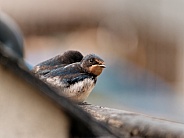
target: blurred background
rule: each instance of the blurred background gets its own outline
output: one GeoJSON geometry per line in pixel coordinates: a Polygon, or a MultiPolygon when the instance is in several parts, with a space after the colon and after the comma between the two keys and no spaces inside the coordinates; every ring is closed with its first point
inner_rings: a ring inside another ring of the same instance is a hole
{"type": "Polygon", "coordinates": [[[138,1],[126,0],[95,0],[91,1],[81,0],[72,1],[58,0],[17,0],[13,2],[9,0],[0,0],[0,10],[6,13],[15,20],[22,30],[24,37],[24,42],[25,60],[31,67],[45,60],[69,50],[77,50],[84,54],[95,53],[104,59],[107,67],[98,79],[97,84],[95,88],[87,100],[87,102],[98,105],[137,112],[175,121],[184,123],[184,45],[184,16],[183,11],[184,1],[174,0],[176,1],[166,0],[142,0],[138,1]]]}

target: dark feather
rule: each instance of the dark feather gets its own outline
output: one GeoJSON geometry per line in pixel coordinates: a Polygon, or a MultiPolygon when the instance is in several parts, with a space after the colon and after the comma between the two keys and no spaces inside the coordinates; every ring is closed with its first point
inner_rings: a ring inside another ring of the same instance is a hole
{"type": "Polygon", "coordinates": [[[64,67],[57,68],[50,71],[48,74],[47,74],[43,76],[47,78],[51,77],[60,76],[64,76],[70,74],[82,73],[83,71],[83,70],[80,65],[79,63],[75,63],[68,65],[64,67]]]}
{"type": "Polygon", "coordinates": [[[38,64],[33,68],[32,72],[38,76],[46,75],[47,74],[53,70],[58,68],[63,67],[69,64],[75,63],[76,62],[80,62],[82,60],[83,56],[80,52],[76,51],[69,50],[71,51],[68,51],[62,54],[63,55],[58,55],[50,59],[45,61],[38,64]],[[38,68],[40,69],[37,69],[38,68]]]}
{"type": "Polygon", "coordinates": [[[67,64],[65,65],[81,61],[83,57],[83,56],[79,51],[75,51],[71,50],[69,51],[68,51],[62,54],[63,55],[58,55],[52,58],[40,63],[41,64],[35,65],[38,66],[53,66],[63,64],[67,64]]]}
{"type": "Polygon", "coordinates": [[[68,84],[69,87],[71,84],[75,84],[76,83],[84,80],[85,79],[89,78],[93,80],[95,80],[95,84],[96,82],[96,77],[85,73],[76,73],[78,74],[67,75],[62,78],[63,82],[68,84]]]}

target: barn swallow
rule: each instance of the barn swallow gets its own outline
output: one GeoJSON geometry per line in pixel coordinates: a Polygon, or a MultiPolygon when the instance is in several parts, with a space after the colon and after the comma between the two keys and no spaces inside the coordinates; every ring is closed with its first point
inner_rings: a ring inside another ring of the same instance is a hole
{"type": "Polygon", "coordinates": [[[105,67],[106,67],[104,62],[101,58],[94,54],[90,54],[83,57],[81,61],[72,63],[65,66],[60,67],[52,69],[49,73],[46,74],[41,76],[40,79],[41,79],[48,84],[57,91],[59,95],[63,95],[68,98],[77,103],[81,103],[88,97],[95,85],[97,80],[97,78],[102,72],[105,67]]]}
{"type": "Polygon", "coordinates": [[[75,51],[72,50],[68,51],[67,51],[61,55],[58,55],[52,58],[38,64],[32,69],[32,73],[35,74],[35,75],[41,77],[39,76],[45,75],[51,71],[52,70],[57,68],[66,66],[67,65],[72,63],[79,62],[82,60],[83,56],[79,51],[75,51]]]}

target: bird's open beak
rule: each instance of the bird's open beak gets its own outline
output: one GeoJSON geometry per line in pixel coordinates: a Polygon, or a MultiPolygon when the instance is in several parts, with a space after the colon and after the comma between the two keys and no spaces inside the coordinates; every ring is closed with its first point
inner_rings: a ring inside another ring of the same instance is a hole
{"type": "Polygon", "coordinates": [[[96,66],[97,68],[97,66],[102,68],[106,68],[105,64],[100,64],[102,65],[96,64],[98,65],[92,65],[94,68],[96,66]]]}
{"type": "Polygon", "coordinates": [[[106,68],[105,64],[101,64],[103,65],[97,65],[103,68],[106,68]]]}

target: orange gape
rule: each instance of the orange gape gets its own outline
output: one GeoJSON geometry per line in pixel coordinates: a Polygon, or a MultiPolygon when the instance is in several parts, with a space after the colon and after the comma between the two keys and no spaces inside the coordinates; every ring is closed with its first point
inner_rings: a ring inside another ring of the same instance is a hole
{"type": "Polygon", "coordinates": [[[102,72],[105,67],[105,65],[103,64],[101,65],[92,65],[89,69],[89,70],[91,73],[97,75],[95,76],[99,76],[102,72]]]}

